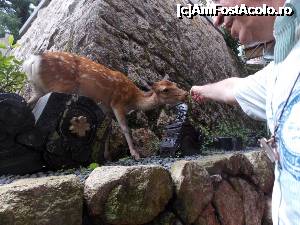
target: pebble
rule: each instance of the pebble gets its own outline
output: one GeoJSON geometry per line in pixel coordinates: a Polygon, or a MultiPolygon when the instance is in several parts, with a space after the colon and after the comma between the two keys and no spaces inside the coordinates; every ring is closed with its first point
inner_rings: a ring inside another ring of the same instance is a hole
{"type": "MultiPolygon", "coordinates": [[[[162,158],[158,156],[154,156],[146,158],[136,161],[128,157],[120,160],[116,162],[108,162],[103,165],[106,166],[123,166],[146,165],[156,165],[161,166],[169,170],[174,162],[181,160],[196,160],[203,157],[203,155],[192,155],[194,156],[176,157],[170,157],[162,158]]],[[[71,169],[55,171],[50,171],[40,172],[33,174],[27,174],[22,176],[20,175],[0,175],[0,186],[10,183],[18,179],[30,178],[34,178],[50,176],[56,176],[74,174],[79,178],[83,184],[87,178],[92,171],[92,169],[86,168],[79,168],[75,169],[71,169]]]]}

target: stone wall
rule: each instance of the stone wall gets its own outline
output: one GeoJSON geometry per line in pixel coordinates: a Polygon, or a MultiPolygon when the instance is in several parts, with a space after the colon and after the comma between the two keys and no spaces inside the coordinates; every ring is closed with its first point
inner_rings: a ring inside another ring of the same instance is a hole
{"type": "Polygon", "coordinates": [[[149,225],[186,225],[190,224],[197,225],[263,225],[272,224],[270,217],[270,197],[274,180],[273,165],[261,151],[256,151],[244,154],[233,154],[209,156],[195,161],[178,161],[174,163],[170,171],[158,166],[105,166],[95,169],[83,184],[76,179],[74,175],[19,180],[7,185],[0,186],[0,224],[11,225],[17,224],[28,225],[40,224],[47,225],[107,225],[138,225],[142,224],[149,225]]]}

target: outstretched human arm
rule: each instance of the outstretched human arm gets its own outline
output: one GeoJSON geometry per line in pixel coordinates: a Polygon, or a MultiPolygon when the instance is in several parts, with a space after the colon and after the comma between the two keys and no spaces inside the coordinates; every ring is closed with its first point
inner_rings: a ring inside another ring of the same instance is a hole
{"type": "Polygon", "coordinates": [[[211,100],[216,101],[222,103],[233,104],[237,104],[237,101],[235,97],[235,88],[238,83],[242,78],[235,77],[231,77],[218,82],[205,85],[201,86],[193,86],[190,91],[193,99],[198,102],[201,102],[207,100],[211,100]]]}
{"type": "Polygon", "coordinates": [[[268,86],[267,77],[272,76],[274,69],[274,63],[270,63],[270,64],[260,71],[254,74],[244,78],[233,77],[214,83],[201,86],[193,86],[190,92],[194,100],[200,103],[204,101],[209,100],[215,101],[223,103],[232,104],[238,103],[246,114],[255,119],[260,120],[266,120],[266,87],[268,86]]]}

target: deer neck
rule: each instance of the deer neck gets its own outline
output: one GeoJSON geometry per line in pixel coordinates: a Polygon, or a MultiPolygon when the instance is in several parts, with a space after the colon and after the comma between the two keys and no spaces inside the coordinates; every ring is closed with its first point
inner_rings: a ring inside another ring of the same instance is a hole
{"type": "Polygon", "coordinates": [[[158,98],[155,92],[151,91],[146,92],[140,91],[136,105],[136,108],[140,110],[145,111],[152,109],[160,105],[158,98]]]}

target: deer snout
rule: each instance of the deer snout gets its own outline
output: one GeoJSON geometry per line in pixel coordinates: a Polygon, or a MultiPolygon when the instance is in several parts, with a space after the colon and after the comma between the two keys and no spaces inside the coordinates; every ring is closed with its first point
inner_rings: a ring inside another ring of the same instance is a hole
{"type": "Polygon", "coordinates": [[[189,95],[189,92],[187,91],[185,91],[185,97],[186,99],[189,95]]]}
{"type": "Polygon", "coordinates": [[[182,101],[184,101],[188,99],[189,93],[190,92],[184,91],[183,92],[182,97],[182,101]]]}

